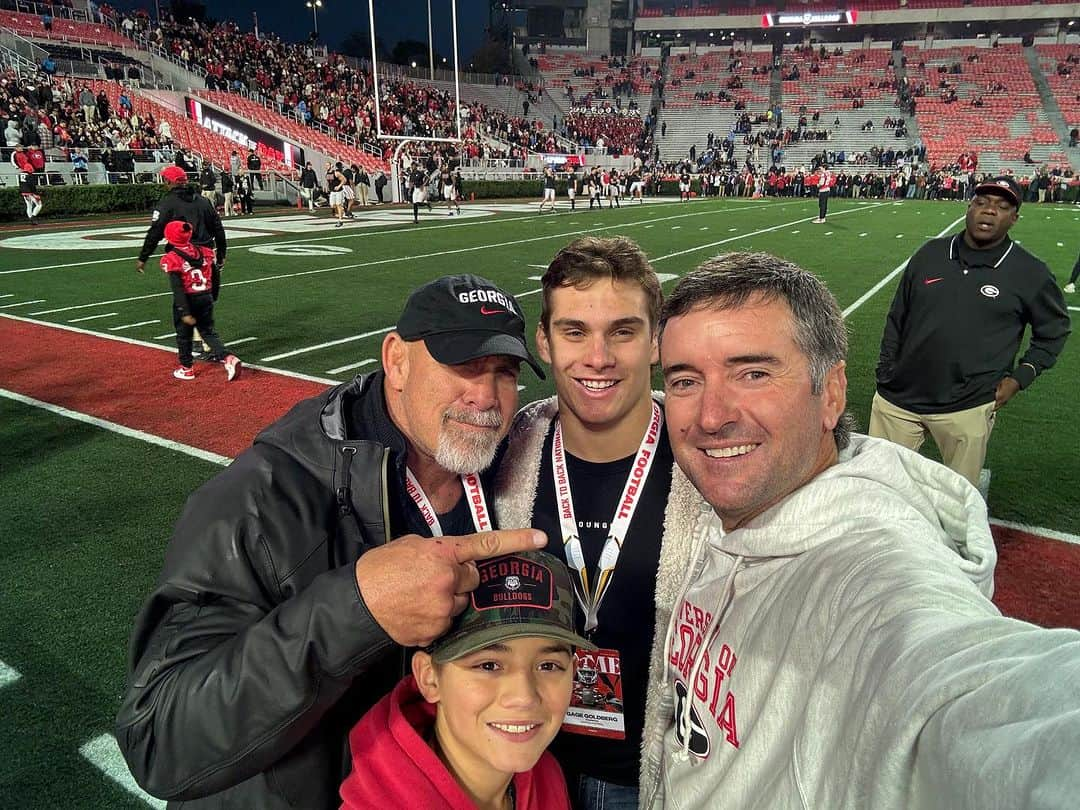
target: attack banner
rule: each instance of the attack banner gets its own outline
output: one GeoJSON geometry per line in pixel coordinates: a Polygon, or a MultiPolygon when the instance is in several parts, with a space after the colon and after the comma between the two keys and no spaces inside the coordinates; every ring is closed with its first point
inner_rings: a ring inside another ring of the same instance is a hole
{"type": "Polygon", "coordinates": [[[304,163],[304,153],[301,147],[278,136],[256,127],[249,123],[212,107],[205,105],[199,99],[185,97],[186,109],[189,118],[205,128],[234,142],[244,150],[253,149],[260,155],[274,158],[291,167],[302,167],[304,163]]]}
{"type": "Polygon", "coordinates": [[[767,13],[762,15],[762,24],[764,28],[792,26],[831,25],[843,24],[852,25],[856,24],[858,12],[855,8],[849,10],[790,12],[783,12],[767,13]]]}

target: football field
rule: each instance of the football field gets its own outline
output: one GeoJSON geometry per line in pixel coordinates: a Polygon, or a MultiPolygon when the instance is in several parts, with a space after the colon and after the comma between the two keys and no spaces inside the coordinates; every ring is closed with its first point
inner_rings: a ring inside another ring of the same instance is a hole
{"type": "MultiPolygon", "coordinates": [[[[269,419],[268,401],[287,408],[289,392],[341,381],[377,369],[381,342],[414,286],[445,273],[470,272],[485,276],[518,296],[531,327],[539,316],[539,277],[557,250],[579,235],[627,236],[640,243],[669,291],[677,278],[712,256],[726,251],[768,251],[792,260],[822,276],[839,301],[851,330],[848,405],[861,427],[867,423],[883,322],[904,261],[927,239],[960,231],[966,206],[960,203],[833,200],[827,224],[816,225],[817,200],[660,200],[613,209],[569,211],[561,198],[558,214],[536,214],[536,203],[467,204],[461,217],[426,211],[416,226],[405,209],[357,211],[358,219],[337,230],[326,214],[288,211],[225,221],[231,238],[215,320],[225,343],[256,369],[225,391],[220,368],[200,363],[195,383],[172,381],[175,358],[168,283],[152,258],[143,276],[133,270],[147,220],[0,232],[0,382],[0,553],[0,758],[0,805],[16,807],[143,808],[156,805],[133,787],[115,751],[111,725],[122,689],[126,645],[135,612],[157,576],[170,528],[188,494],[213,474],[269,419]],[[136,348],[152,362],[136,366],[125,358],[136,348]],[[120,401],[134,404],[114,413],[108,409],[120,401]],[[228,441],[237,424],[248,433],[228,441]],[[91,398],[97,410],[74,406],[91,398]],[[270,387],[280,379],[295,388],[270,387]]],[[[1074,335],[1055,367],[1014,399],[1000,415],[989,450],[991,517],[1070,537],[1080,534],[1080,427],[1074,415],[1080,400],[1080,348],[1074,335]]],[[[1063,284],[1080,250],[1080,206],[1025,205],[1011,235],[1048,264],[1063,284]]],[[[522,402],[551,393],[551,386],[524,369],[522,402]]],[[[1080,309],[1080,296],[1068,296],[1074,318],[1080,309]]]]}

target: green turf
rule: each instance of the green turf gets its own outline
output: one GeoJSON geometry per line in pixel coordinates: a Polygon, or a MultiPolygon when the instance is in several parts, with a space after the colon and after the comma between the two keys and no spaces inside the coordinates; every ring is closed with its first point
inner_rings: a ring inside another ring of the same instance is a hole
{"type": "MultiPolygon", "coordinates": [[[[0,482],[6,497],[0,516],[0,549],[7,563],[0,575],[0,659],[24,674],[19,682],[0,690],[0,709],[7,720],[0,732],[0,805],[23,807],[144,807],[96,773],[78,754],[79,745],[109,729],[122,687],[123,661],[133,615],[156,575],[169,529],[188,493],[218,469],[214,465],[0,399],[0,482]]],[[[551,215],[509,212],[486,220],[433,217],[420,225],[291,234],[232,240],[217,317],[224,338],[258,337],[237,349],[249,361],[390,327],[410,289],[442,273],[470,271],[487,276],[522,297],[525,314],[534,323],[540,307],[535,279],[557,250],[578,233],[630,236],[642,245],[660,273],[681,275],[711,255],[728,250],[763,249],[792,259],[822,275],[846,309],[924,243],[964,215],[958,203],[864,204],[833,200],[827,225],[812,225],[816,201],[725,201],[628,206],[619,210],[551,215]],[[261,256],[250,247],[285,242],[346,247],[352,252],[333,257],[261,256]]],[[[1078,429],[1075,418],[1080,358],[1074,339],[1053,369],[1003,411],[990,446],[992,515],[1074,533],[1080,532],[1078,429]]],[[[171,329],[166,282],[152,260],[144,277],[133,273],[138,238],[127,249],[86,252],[16,251],[0,246],[0,270],[115,258],[115,262],[0,275],[0,303],[42,298],[46,303],[5,310],[21,316],[42,309],[79,308],[35,317],[59,323],[99,313],[116,312],[117,316],[73,325],[150,342],[171,329]],[[163,323],[114,332],[107,327],[152,319],[163,323]],[[85,307],[81,305],[147,295],[155,297],[85,307]]],[[[850,315],[849,405],[861,425],[866,425],[883,320],[896,284],[894,279],[850,315]]],[[[1064,279],[1077,256],[1080,208],[1028,205],[1012,234],[1064,279]]],[[[330,379],[347,380],[355,371],[330,374],[327,370],[379,355],[380,334],[264,364],[330,379]]],[[[525,371],[523,401],[552,390],[525,371]]]]}
{"type": "Polygon", "coordinates": [[[219,469],[215,465],[0,398],[0,488],[7,494],[0,515],[0,554],[6,562],[0,570],[0,659],[21,673],[20,680],[0,690],[0,753],[0,807],[146,807],[115,787],[78,754],[81,744],[110,731],[123,685],[126,646],[135,613],[157,575],[171,527],[188,492],[219,469]]]}

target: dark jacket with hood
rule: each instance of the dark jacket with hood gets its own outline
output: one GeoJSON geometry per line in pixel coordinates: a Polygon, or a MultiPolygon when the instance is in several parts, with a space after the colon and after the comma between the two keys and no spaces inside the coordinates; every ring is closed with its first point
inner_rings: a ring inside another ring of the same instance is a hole
{"type": "Polygon", "coordinates": [[[403,676],[405,654],[371,617],[355,581],[354,562],[368,549],[404,532],[430,533],[404,489],[407,442],[388,417],[382,391],[384,375],[380,372],[339,386],[299,404],[258,436],[252,447],[190,497],[174,531],[158,583],[138,616],[131,643],[127,690],[117,718],[117,741],[137,781],[150,793],[187,808],[337,808],[337,791],[350,766],[347,732],[403,676]]]}
{"type": "Polygon", "coordinates": [[[220,218],[212,204],[191,185],[175,186],[159,201],[152,214],[152,221],[138,257],[140,261],[146,262],[163,238],[165,226],[171,221],[184,220],[193,226],[192,243],[198,246],[214,247],[218,263],[224,262],[227,248],[225,232],[220,218]]]}

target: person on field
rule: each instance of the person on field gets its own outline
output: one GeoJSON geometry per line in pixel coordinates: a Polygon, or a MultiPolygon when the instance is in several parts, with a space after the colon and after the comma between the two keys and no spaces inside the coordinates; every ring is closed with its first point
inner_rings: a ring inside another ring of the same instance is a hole
{"type": "Polygon", "coordinates": [[[553,214],[555,212],[556,188],[556,177],[553,169],[550,167],[545,168],[542,180],[543,185],[542,192],[542,199],[537,212],[543,213],[546,205],[553,214]]]}
{"type": "Polygon", "coordinates": [[[992,429],[1003,406],[1055,363],[1070,333],[1071,323],[1061,288],[1045,263],[1010,238],[1009,230],[1017,222],[1021,203],[1020,188],[1012,177],[1002,176],[977,185],[968,205],[964,233],[932,240],[917,251],[906,265],[885,323],[876,375],[878,387],[872,402],[869,433],[918,451],[929,432],[940,450],[943,463],[978,486],[992,429]],[[1028,348],[1018,357],[1024,333],[1031,330],[1028,348]]]}
{"type": "Polygon", "coordinates": [[[173,294],[173,317],[180,366],[172,372],[175,378],[186,381],[195,380],[192,351],[193,335],[197,327],[214,356],[221,357],[229,382],[235,379],[241,374],[242,362],[227,350],[215,328],[213,315],[214,303],[213,289],[214,253],[210,247],[200,247],[192,243],[193,227],[183,220],[174,220],[165,226],[165,236],[168,246],[161,260],[161,268],[167,274],[173,294]]]}
{"type": "Polygon", "coordinates": [[[566,785],[556,760],[545,750],[557,732],[572,696],[575,650],[592,650],[596,647],[574,631],[574,592],[565,565],[544,552],[524,552],[478,562],[480,584],[449,631],[432,645],[413,654],[409,674],[349,732],[353,769],[340,788],[344,809],[395,808],[570,810],[566,785]]]}
{"type": "MultiPolygon", "coordinates": [[[[221,273],[225,264],[227,248],[227,239],[221,220],[213,204],[200,194],[196,186],[190,183],[186,172],[178,166],[169,166],[162,170],[161,175],[169,189],[154,208],[151,217],[151,223],[136,261],[136,271],[142,275],[147,261],[164,236],[164,229],[171,221],[182,220],[192,226],[192,243],[198,247],[212,247],[214,251],[214,286],[211,293],[217,301],[221,273]]],[[[224,360],[223,356],[215,355],[212,349],[196,330],[194,340],[201,345],[203,359],[220,362],[224,360]]]]}
{"type": "Polygon", "coordinates": [[[425,647],[444,634],[481,582],[475,560],[541,548],[547,539],[535,530],[493,531],[487,473],[517,407],[519,366],[523,361],[543,373],[527,348],[524,319],[516,299],[490,282],[472,274],[437,278],[414,291],[382,345],[381,368],[300,403],[257,436],[253,446],[191,496],[174,529],[161,575],[137,617],[130,648],[127,686],[116,721],[116,739],[136,780],[149,793],[191,810],[229,807],[268,810],[325,810],[340,807],[339,789],[350,768],[349,730],[402,679],[412,649],[425,647]]]}
{"type": "Polygon", "coordinates": [[[1076,283],[1080,278],[1080,257],[1079,255],[1073,267],[1068,281],[1063,288],[1064,293],[1072,294],[1076,292],[1076,283]]]}

